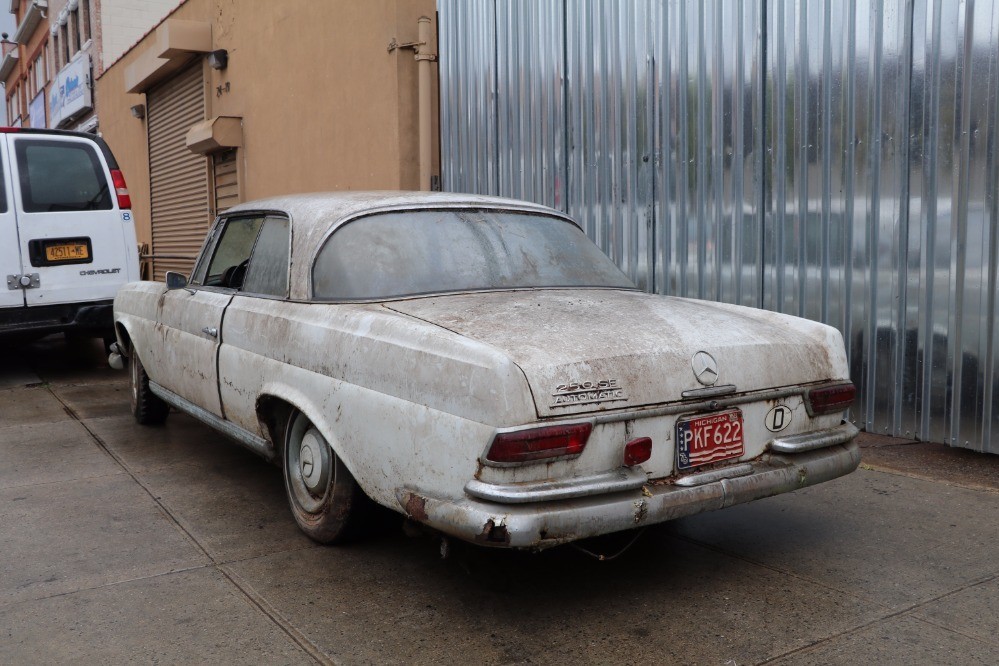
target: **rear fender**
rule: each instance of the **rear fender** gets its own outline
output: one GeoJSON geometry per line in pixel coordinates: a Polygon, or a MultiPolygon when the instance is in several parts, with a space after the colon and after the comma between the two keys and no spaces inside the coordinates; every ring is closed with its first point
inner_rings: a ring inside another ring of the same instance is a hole
{"type": "MultiPolygon", "coordinates": [[[[288,404],[292,408],[304,414],[321,433],[335,453],[347,467],[357,480],[356,468],[350,454],[342,445],[330,426],[324,411],[313,398],[301,390],[287,385],[274,383],[265,385],[256,401],[259,419],[261,414],[259,408],[260,404],[269,399],[275,399],[288,404]]],[[[275,449],[283,460],[284,448],[283,431],[276,433],[278,441],[274,441],[275,449]]],[[[267,423],[260,419],[261,432],[267,432],[269,428],[267,423]]],[[[368,492],[359,478],[358,483],[368,492]]]]}

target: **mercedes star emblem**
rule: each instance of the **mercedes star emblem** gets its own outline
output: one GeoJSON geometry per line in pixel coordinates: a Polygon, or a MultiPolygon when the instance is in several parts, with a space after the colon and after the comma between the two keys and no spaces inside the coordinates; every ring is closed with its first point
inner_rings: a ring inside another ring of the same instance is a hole
{"type": "Polygon", "coordinates": [[[691,363],[694,374],[697,380],[702,384],[708,386],[714,385],[718,379],[718,367],[714,358],[708,353],[704,351],[698,351],[693,355],[691,363]]]}

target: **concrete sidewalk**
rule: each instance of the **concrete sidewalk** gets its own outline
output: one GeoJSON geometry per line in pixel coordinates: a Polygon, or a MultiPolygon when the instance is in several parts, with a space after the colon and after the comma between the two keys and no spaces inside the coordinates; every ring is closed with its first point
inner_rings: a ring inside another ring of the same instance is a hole
{"type": "MultiPolygon", "coordinates": [[[[630,550],[611,562],[599,562],[568,546],[537,555],[459,546],[443,561],[433,539],[404,537],[395,520],[386,520],[367,540],[345,547],[319,547],[300,534],[286,507],[280,473],[184,415],[173,413],[162,428],[140,428],[129,415],[126,375],[107,369],[98,345],[67,346],[56,337],[0,359],[0,471],[0,663],[104,662],[379,663],[610,663],[784,664],[879,663],[993,664],[999,662],[999,457],[869,437],[862,469],[848,477],[809,489],[648,529],[630,550]]],[[[584,545],[612,553],[628,542],[630,534],[584,545]]]]}

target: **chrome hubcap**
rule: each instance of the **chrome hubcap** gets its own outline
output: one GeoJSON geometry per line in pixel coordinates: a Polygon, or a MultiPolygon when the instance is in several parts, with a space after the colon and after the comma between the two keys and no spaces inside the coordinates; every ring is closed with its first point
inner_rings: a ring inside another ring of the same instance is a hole
{"type": "Polygon", "coordinates": [[[291,424],[287,444],[285,465],[287,482],[293,499],[298,506],[308,513],[314,513],[321,510],[331,486],[335,459],[331,448],[320,432],[301,414],[291,424]]]}
{"type": "Polygon", "coordinates": [[[320,441],[314,429],[310,429],[303,437],[300,449],[300,467],[302,478],[307,488],[312,492],[320,491],[324,488],[328,470],[324,468],[323,462],[322,447],[326,446],[324,442],[320,441]]]}

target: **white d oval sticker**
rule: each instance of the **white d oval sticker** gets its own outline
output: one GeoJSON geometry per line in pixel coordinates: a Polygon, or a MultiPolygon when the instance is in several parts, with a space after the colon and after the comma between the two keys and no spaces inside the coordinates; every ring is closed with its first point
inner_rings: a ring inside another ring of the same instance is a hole
{"type": "Polygon", "coordinates": [[[775,432],[781,431],[790,424],[792,416],[792,411],[789,407],[782,405],[778,405],[770,410],[766,416],[765,420],[765,424],[768,430],[775,432]]]}

